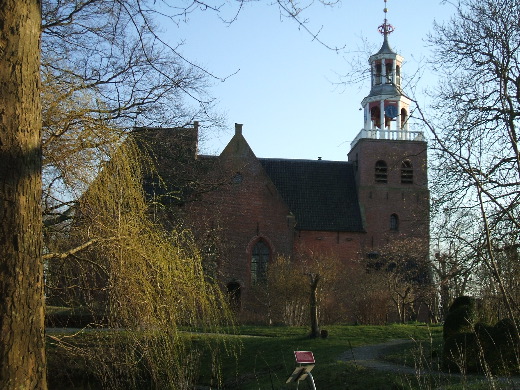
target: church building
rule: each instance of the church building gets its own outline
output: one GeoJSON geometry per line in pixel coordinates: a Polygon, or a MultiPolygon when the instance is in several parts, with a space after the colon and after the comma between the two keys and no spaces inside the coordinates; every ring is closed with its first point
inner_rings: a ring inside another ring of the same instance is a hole
{"type": "Polygon", "coordinates": [[[402,90],[401,69],[404,59],[390,48],[388,36],[394,28],[386,20],[380,28],[384,40],[380,50],[369,58],[371,73],[370,91],[361,103],[363,110],[362,127],[345,154],[345,161],[311,160],[257,157],[247,141],[247,128],[236,123],[234,135],[219,156],[198,155],[197,150],[198,122],[193,127],[178,129],[141,129],[142,136],[152,148],[158,162],[160,177],[166,188],[150,177],[145,187],[148,195],[157,199],[164,207],[156,212],[164,222],[180,217],[195,233],[208,257],[214,260],[214,273],[233,298],[238,309],[243,309],[251,298],[252,286],[263,281],[270,263],[278,256],[295,257],[316,254],[333,256],[346,265],[358,258],[376,259],[384,248],[396,241],[420,240],[427,249],[429,240],[429,195],[427,175],[427,145],[421,132],[412,130],[409,125],[410,101],[402,90]]]}

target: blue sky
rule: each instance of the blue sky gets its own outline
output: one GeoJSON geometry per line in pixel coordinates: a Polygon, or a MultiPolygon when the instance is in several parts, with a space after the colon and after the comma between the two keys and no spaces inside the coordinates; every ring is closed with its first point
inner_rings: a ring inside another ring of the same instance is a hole
{"type": "MultiPolygon", "coordinates": [[[[244,135],[257,157],[300,158],[307,159],[346,160],[351,141],[362,127],[363,119],[359,104],[369,91],[369,82],[367,78],[356,84],[338,85],[342,75],[352,71],[352,61],[360,60],[366,71],[368,54],[363,51],[363,39],[371,45],[371,54],[379,49],[383,38],[376,29],[384,20],[384,0],[369,0],[359,1],[343,0],[342,4],[329,8],[315,4],[304,13],[311,31],[320,31],[320,39],[331,47],[346,47],[338,53],[328,49],[313,39],[292,20],[280,17],[277,7],[262,1],[249,3],[241,10],[236,21],[229,26],[222,22],[214,12],[198,11],[190,16],[187,23],[168,27],[164,30],[172,43],[184,40],[185,44],[181,50],[184,55],[220,77],[234,74],[224,82],[216,81],[210,91],[219,100],[218,108],[227,118],[226,130],[218,134],[207,134],[201,145],[201,151],[210,154],[219,154],[234,133],[234,122],[242,123],[244,135]]],[[[435,20],[442,22],[453,14],[453,8],[436,0],[388,0],[388,20],[395,28],[395,32],[389,36],[391,47],[405,58],[403,69],[403,83],[418,71],[423,75],[417,87],[418,97],[425,106],[428,102],[422,92],[436,84],[426,62],[429,52],[425,39],[435,20]]],[[[237,8],[229,5],[222,9],[221,14],[224,18],[231,18],[237,8]]]]}

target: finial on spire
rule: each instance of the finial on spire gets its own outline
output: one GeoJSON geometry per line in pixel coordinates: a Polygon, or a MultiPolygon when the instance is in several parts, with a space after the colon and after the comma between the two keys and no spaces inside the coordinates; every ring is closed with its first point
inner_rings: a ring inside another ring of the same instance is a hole
{"type": "Polygon", "coordinates": [[[388,35],[394,31],[395,29],[392,25],[388,23],[386,15],[387,15],[388,9],[386,5],[387,5],[387,0],[384,0],[385,5],[384,10],[385,17],[384,19],[384,23],[378,27],[379,32],[386,37],[388,35]]]}

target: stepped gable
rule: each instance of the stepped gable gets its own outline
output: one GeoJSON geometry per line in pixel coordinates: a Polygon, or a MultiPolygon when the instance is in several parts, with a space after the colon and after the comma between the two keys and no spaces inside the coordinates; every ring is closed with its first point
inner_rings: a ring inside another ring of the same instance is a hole
{"type": "Polygon", "coordinates": [[[296,230],[327,231],[362,232],[363,228],[361,215],[357,196],[353,166],[351,163],[346,162],[315,160],[300,160],[260,158],[261,163],[265,171],[296,218],[296,230]]]}

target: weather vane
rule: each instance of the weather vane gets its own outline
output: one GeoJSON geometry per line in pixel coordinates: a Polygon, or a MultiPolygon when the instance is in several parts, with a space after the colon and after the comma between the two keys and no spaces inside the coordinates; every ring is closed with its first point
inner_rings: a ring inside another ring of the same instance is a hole
{"type": "Polygon", "coordinates": [[[393,32],[395,29],[392,25],[388,23],[386,15],[387,15],[388,9],[386,5],[387,5],[387,0],[384,0],[385,5],[384,12],[385,16],[384,21],[384,23],[378,27],[378,31],[383,35],[385,36],[393,32]]]}

